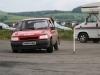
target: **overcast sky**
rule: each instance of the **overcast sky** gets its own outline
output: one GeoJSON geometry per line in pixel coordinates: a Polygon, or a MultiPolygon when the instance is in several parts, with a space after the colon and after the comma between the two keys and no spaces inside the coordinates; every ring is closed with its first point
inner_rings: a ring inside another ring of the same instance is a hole
{"type": "Polygon", "coordinates": [[[96,2],[100,2],[100,0],[0,0],[0,10],[7,12],[19,12],[30,11],[34,11],[49,10],[62,10],[66,11],[71,10],[76,7],[86,4],[96,2]]]}

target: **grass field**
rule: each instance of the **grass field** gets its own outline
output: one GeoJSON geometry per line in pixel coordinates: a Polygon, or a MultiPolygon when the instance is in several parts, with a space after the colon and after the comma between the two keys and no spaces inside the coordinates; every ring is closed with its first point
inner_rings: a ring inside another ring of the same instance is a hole
{"type": "Polygon", "coordinates": [[[69,41],[73,40],[73,30],[58,30],[59,38],[62,40],[69,40],[69,41]]]}
{"type": "Polygon", "coordinates": [[[7,40],[11,38],[12,32],[13,31],[7,30],[0,30],[0,40],[7,40]]]}

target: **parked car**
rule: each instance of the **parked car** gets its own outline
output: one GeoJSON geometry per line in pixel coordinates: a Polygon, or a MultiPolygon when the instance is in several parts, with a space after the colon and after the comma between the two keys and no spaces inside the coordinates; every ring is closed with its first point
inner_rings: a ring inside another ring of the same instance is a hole
{"type": "Polygon", "coordinates": [[[56,21],[55,23],[55,27],[59,30],[63,30],[61,29],[66,30],[73,30],[71,28],[59,25],[56,21]]]}
{"type": "Polygon", "coordinates": [[[9,27],[7,24],[3,23],[0,22],[0,29],[3,29],[12,30],[12,31],[16,29],[17,28],[9,27]]]}
{"type": "Polygon", "coordinates": [[[53,46],[55,50],[58,50],[58,43],[59,39],[58,41],[59,38],[58,33],[55,27],[55,26],[49,18],[29,18],[31,19],[27,19],[21,20],[14,33],[12,34],[11,39],[11,43],[12,51],[14,52],[18,52],[18,50],[26,50],[33,49],[31,50],[36,49],[47,49],[48,54],[49,53],[52,53],[53,51],[53,46]]]}

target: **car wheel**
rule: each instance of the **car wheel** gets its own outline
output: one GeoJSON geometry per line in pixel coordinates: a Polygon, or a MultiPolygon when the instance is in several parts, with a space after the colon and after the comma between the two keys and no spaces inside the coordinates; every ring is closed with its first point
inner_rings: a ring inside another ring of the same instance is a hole
{"type": "Polygon", "coordinates": [[[98,43],[100,41],[97,39],[92,39],[93,43],[98,43]]]}
{"type": "Polygon", "coordinates": [[[85,33],[81,33],[78,38],[81,43],[87,43],[88,39],[88,35],[85,33]]]}
{"type": "Polygon", "coordinates": [[[50,53],[54,52],[53,51],[53,48],[52,39],[50,39],[50,44],[48,48],[47,47],[47,52],[50,53]]]}
{"type": "Polygon", "coordinates": [[[57,40],[54,46],[54,49],[57,50],[58,50],[58,40],[57,40]]]}
{"type": "Polygon", "coordinates": [[[14,48],[12,48],[13,52],[14,53],[18,53],[18,50],[14,48]]]}

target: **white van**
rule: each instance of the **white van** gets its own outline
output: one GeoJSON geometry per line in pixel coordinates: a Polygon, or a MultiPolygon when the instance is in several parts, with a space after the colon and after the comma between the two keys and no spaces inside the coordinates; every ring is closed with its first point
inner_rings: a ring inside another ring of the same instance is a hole
{"type": "Polygon", "coordinates": [[[12,30],[15,30],[16,28],[9,27],[7,24],[0,22],[0,29],[12,30]]]}
{"type": "Polygon", "coordinates": [[[100,40],[100,2],[96,2],[96,3],[87,4],[82,6],[81,7],[82,12],[85,13],[89,14],[89,15],[84,22],[80,24],[75,27],[75,38],[77,39],[82,43],[86,43],[88,41],[93,41],[94,43],[98,43],[100,40]]]}

